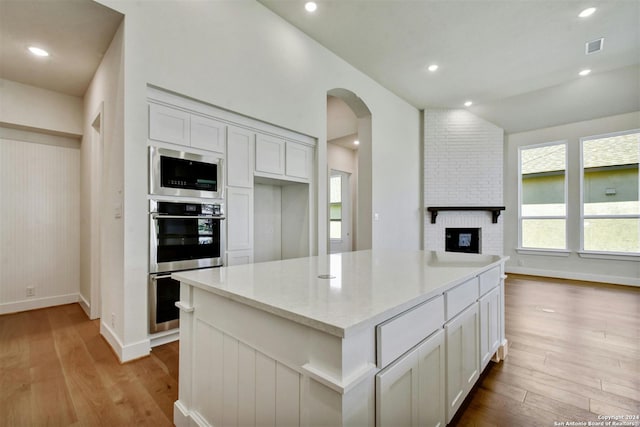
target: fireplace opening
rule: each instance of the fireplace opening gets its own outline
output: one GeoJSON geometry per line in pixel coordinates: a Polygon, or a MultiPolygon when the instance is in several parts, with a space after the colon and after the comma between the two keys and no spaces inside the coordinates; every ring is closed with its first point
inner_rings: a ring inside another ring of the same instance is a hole
{"type": "Polygon", "coordinates": [[[445,250],[449,252],[480,253],[481,233],[481,228],[445,228],[445,250]]]}

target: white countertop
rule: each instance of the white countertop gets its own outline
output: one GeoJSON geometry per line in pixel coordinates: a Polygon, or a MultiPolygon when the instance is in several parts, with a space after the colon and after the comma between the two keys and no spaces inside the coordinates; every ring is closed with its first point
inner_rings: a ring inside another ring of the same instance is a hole
{"type": "Polygon", "coordinates": [[[365,325],[379,323],[439,294],[479,273],[502,263],[506,257],[457,253],[420,251],[402,252],[368,250],[345,253],[227,267],[194,270],[172,273],[174,279],[340,337],[346,337],[350,331],[365,325]],[[317,276],[326,274],[331,275],[332,279],[322,279],[317,276]]]}

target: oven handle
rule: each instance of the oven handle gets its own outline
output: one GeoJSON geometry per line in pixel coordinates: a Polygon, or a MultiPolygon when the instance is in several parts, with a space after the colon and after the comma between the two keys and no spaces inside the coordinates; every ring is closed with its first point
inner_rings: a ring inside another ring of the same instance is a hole
{"type": "Polygon", "coordinates": [[[224,220],[225,218],[224,216],[212,215],[168,215],[164,214],[152,213],[150,217],[154,220],[161,219],[215,219],[224,220]]]}

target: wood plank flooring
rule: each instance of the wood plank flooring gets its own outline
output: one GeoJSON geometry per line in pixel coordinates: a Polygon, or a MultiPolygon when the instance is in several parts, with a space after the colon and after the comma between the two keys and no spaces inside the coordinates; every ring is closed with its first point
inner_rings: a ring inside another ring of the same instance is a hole
{"type": "MultiPolygon", "coordinates": [[[[464,407],[450,425],[455,426],[545,426],[576,425],[603,422],[598,416],[640,416],[640,288],[636,288],[513,275],[507,279],[505,289],[505,321],[509,350],[508,358],[500,364],[490,364],[465,403],[464,407]]],[[[619,425],[640,426],[638,418],[619,425]]]]}
{"type": "MultiPolygon", "coordinates": [[[[506,285],[506,331],[510,346],[508,359],[499,364],[491,363],[451,426],[555,426],[562,422],[598,422],[598,415],[640,415],[640,289],[579,283],[512,275],[506,285]]],[[[0,426],[172,426],[173,403],[177,398],[178,342],[154,348],[150,357],[121,365],[99,333],[99,322],[88,320],[78,304],[0,316],[0,426]]]]}
{"type": "Polygon", "coordinates": [[[78,303],[38,310],[0,316],[0,426],[14,427],[27,426],[173,426],[173,403],[177,398],[178,342],[154,348],[150,357],[121,365],[108,345],[99,334],[99,322],[88,320],[78,303]]]}

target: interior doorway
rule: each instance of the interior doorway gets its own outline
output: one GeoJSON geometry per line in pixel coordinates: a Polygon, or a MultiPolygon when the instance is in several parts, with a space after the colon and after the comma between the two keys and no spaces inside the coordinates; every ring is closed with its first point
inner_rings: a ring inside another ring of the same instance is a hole
{"type": "Polygon", "coordinates": [[[327,151],[328,201],[327,205],[328,219],[327,232],[328,252],[332,253],[355,250],[372,249],[372,146],[371,113],[362,100],[354,93],[345,89],[334,89],[327,92],[327,151]],[[346,190],[341,191],[340,214],[338,219],[338,204],[335,200],[336,191],[331,191],[333,182],[340,183],[340,188],[346,185],[346,190]],[[338,227],[341,231],[338,238],[338,227]]]}

